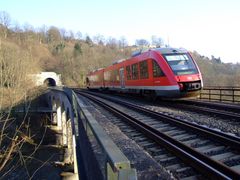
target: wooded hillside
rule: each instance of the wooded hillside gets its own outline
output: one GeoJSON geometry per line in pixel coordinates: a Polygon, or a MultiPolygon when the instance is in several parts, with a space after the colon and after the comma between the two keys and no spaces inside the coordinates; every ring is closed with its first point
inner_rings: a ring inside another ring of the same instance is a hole
{"type": "MultiPolygon", "coordinates": [[[[1,78],[1,87],[25,87],[24,82],[27,78],[27,74],[36,73],[40,71],[54,71],[62,75],[63,84],[71,86],[83,86],[86,73],[91,70],[106,66],[119,59],[125,58],[129,57],[133,49],[139,46],[153,44],[163,44],[162,39],[152,35],[152,42],[150,43],[143,39],[136,40],[136,45],[132,46],[128,46],[127,41],[124,37],[117,39],[110,37],[106,38],[101,35],[97,35],[93,37],[89,37],[88,35],[83,36],[80,31],[76,33],[55,27],[49,27],[43,26],[40,28],[34,28],[30,25],[19,26],[18,24],[13,24],[9,15],[5,12],[0,12],[0,48],[1,78]]],[[[203,75],[205,86],[213,85],[230,86],[240,86],[240,64],[228,64],[222,63],[220,58],[208,58],[201,55],[196,52],[192,52],[193,57],[197,62],[203,75]]]]}

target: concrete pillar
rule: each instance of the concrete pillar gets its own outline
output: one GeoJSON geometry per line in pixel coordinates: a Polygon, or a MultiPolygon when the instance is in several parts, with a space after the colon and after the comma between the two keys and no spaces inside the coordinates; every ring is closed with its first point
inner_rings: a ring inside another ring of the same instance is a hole
{"type": "Polygon", "coordinates": [[[72,129],[71,124],[71,120],[68,120],[67,123],[67,146],[65,150],[65,153],[64,162],[68,164],[72,164],[74,163],[74,159],[73,144],[72,131],[71,127],[72,129]]]}
{"type": "Polygon", "coordinates": [[[61,106],[60,102],[57,102],[57,110],[56,108],[57,112],[57,125],[59,130],[63,129],[62,128],[62,121],[61,117],[62,115],[61,110],[61,106]]]}
{"type": "Polygon", "coordinates": [[[76,145],[75,141],[76,143],[75,135],[72,136],[73,142],[72,140],[73,144],[73,152],[74,166],[74,173],[77,174],[78,174],[78,167],[77,162],[76,149],[76,145]]]}
{"type": "Polygon", "coordinates": [[[71,120],[70,118],[67,122],[67,137],[68,135],[67,141],[67,145],[70,150],[72,147],[72,127],[71,120]]]}
{"type": "MultiPolygon", "coordinates": [[[[54,112],[52,114],[52,124],[57,124],[57,114],[58,113],[54,112]]],[[[55,111],[57,110],[57,105],[55,99],[53,99],[52,102],[52,110],[55,111]]]]}
{"type": "Polygon", "coordinates": [[[61,115],[62,123],[62,131],[63,145],[66,146],[67,146],[67,120],[65,108],[63,103],[62,108],[62,115],[61,113],[62,117],[61,115]]]}

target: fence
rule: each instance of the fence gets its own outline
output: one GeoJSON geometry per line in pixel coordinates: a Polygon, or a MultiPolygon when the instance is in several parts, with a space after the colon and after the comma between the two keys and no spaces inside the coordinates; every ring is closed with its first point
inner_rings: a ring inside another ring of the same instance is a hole
{"type": "Polygon", "coordinates": [[[204,87],[200,94],[200,99],[203,99],[211,101],[231,102],[236,103],[240,103],[240,87],[236,87],[222,86],[207,86],[209,87],[204,87]]]}

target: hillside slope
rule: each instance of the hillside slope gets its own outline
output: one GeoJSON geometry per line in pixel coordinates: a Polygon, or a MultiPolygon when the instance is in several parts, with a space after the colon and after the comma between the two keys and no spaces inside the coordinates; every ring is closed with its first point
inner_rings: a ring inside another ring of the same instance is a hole
{"type": "MultiPolygon", "coordinates": [[[[91,38],[87,36],[83,39],[77,39],[72,36],[68,36],[61,34],[59,29],[55,27],[51,27],[47,30],[43,31],[36,31],[33,29],[22,30],[18,29],[9,29],[1,25],[0,28],[0,52],[1,64],[7,74],[7,68],[12,70],[18,66],[16,74],[1,76],[6,79],[2,86],[14,86],[13,81],[20,82],[17,78],[22,79],[29,73],[36,73],[40,71],[54,71],[62,75],[63,84],[70,86],[84,86],[85,75],[92,70],[109,65],[116,60],[129,57],[132,51],[136,46],[132,47],[126,46],[126,42],[110,38],[104,41],[101,39],[93,42],[91,38]],[[4,66],[7,62],[8,66],[4,66]],[[18,76],[19,73],[23,76],[18,76]]],[[[203,75],[204,82],[205,86],[215,85],[220,86],[240,86],[240,64],[228,64],[222,63],[220,59],[212,58],[212,59],[202,56],[196,52],[192,52],[193,57],[197,62],[203,75]]]]}

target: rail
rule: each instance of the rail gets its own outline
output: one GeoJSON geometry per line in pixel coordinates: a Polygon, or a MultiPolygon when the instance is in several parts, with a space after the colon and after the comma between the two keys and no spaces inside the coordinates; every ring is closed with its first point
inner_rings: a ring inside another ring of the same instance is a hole
{"type": "Polygon", "coordinates": [[[202,91],[200,93],[200,99],[203,99],[211,101],[231,102],[236,103],[240,103],[240,87],[221,86],[220,86],[207,86],[209,87],[204,87],[202,91]]]}

